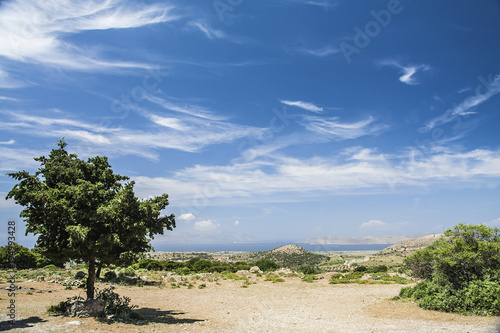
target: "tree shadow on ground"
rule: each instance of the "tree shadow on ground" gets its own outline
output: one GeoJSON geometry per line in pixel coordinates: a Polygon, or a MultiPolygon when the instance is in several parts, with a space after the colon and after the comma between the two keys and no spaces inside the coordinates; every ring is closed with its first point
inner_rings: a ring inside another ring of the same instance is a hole
{"type": "Polygon", "coordinates": [[[43,322],[47,322],[47,320],[45,320],[39,317],[31,317],[24,319],[20,320],[16,320],[13,324],[8,321],[4,321],[0,322],[0,331],[6,331],[14,329],[25,328],[29,328],[34,326],[34,324],[42,323],[43,322]]]}
{"type": "MultiPolygon", "coordinates": [[[[204,319],[180,318],[174,317],[178,315],[183,315],[186,313],[172,310],[168,311],[163,311],[158,309],[150,308],[141,308],[133,311],[143,316],[143,320],[131,320],[130,323],[137,325],[147,325],[152,323],[173,324],[192,324],[198,322],[202,322],[206,320],[204,319]]],[[[103,323],[112,324],[117,321],[103,318],[97,318],[97,320],[103,323]]]]}

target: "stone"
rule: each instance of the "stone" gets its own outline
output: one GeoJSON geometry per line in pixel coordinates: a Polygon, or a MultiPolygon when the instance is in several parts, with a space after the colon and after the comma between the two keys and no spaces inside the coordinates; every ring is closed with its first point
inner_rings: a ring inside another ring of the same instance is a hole
{"type": "Polygon", "coordinates": [[[85,274],[86,276],[85,272],[81,271],[78,271],[75,275],[75,277],[74,278],[78,280],[85,278],[85,274]]]}
{"type": "Polygon", "coordinates": [[[84,318],[85,317],[98,317],[102,315],[104,311],[104,304],[101,300],[91,299],[86,301],[75,301],[68,307],[66,311],[66,315],[74,317],[84,318]]]}
{"type": "Polygon", "coordinates": [[[252,273],[261,273],[261,274],[263,273],[258,266],[255,266],[251,267],[249,271],[252,273]]]}
{"type": "Polygon", "coordinates": [[[43,282],[44,280],[44,276],[37,276],[36,281],[39,282],[43,282]]]}

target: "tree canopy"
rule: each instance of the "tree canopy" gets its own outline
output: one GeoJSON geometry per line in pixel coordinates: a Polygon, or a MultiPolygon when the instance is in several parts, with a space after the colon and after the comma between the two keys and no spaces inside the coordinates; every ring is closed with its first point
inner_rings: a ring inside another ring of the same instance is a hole
{"type": "Polygon", "coordinates": [[[174,215],[160,215],[161,211],[169,204],[167,194],[143,200],[136,197],[133,190],[134,184],[128,177],[114,174],[106,156],[96,156],[85,161],[78,158],[77,154],[69,154],[66,150],[67,143],[62,139],[57,144],[58,148],[51,151],[48,157],[42,156],[34,159],[40,163],[40,167],[33,175],[25,170],[7,174],[18,182],[7,195],[6,199],[13,198],[16,203],[24,207],[20,215],[26,222],[26,234],[31,233],[38,235],[37,246],[43,254],[57,263],[72,260],[84,261],[90,267],[87,282],[87,298],[94,298],[95,266],[129,261],[138,254],[151,250],[150,240],[157,234],[163,234],[165,228],[172,231],[175,226],[174,215]]]}
{"type": "Polygon", "coordinates": [[[500,315],[500,252],[500,230],[482,225],[472,225],[460,224],[451,229],[447,230],[443,236],[424,249],[420,250],[405,260],[407,267],[411,269],[414,275],[424,280],[414,288],[402,288],[400,296],[414,298],[418,300],[420,306],[430,309],[452,312],[500,315]]]}

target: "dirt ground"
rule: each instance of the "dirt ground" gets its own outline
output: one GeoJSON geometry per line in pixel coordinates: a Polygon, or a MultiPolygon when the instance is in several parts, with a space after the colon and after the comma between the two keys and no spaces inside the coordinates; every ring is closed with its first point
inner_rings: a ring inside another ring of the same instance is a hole
{"type": "MultiPolygon", "coordinates": [[[[254,276],[249,280],[257,282],[242,289],[243,281],[226,280],[215,282],[203,282],[207,287],[203,289],[183,287],[175,290],[169,286],[161,288],[155,286],[133,287],[117,286],[115,291],[132,299],[132,304],[140,306],[136,310],[144,316],[145,321],[140,323],[103,322],[93,318],[74,318],[50,316],[46,314],[47,308],[69,297],[84,293],[82,289],[65,290],[61,285],[43,282],[26,282],[18,284],[24,289],[16,292],[16,326],[11,327],[5,323],[9,298],[6,290],[0,290],[0,329],[12,332],[221,332],[500,332],[500,318],[465,316],[422,310],[412,303],[388,300],[399,293],[401,285],[328,285],[328,278],[310,283],[303,282],[297,277],[285,278],[285,282],[273,283],[254,276]]],[[[97,288],[105,288],[104,284],[97,284],[97,288]]]]}

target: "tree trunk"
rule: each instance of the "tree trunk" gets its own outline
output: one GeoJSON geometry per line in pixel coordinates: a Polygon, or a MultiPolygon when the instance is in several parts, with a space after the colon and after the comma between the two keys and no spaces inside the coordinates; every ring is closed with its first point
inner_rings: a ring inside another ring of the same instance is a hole
{"type": "Polygon", "coordinates": [[[100,275],[102,267],[102,263],[99,263],[97,267],[96,275],[96,279],[100,279],[100,275]]]}
{"type": "Polygon", "coordinates": [[[96,270],[95,259],[94,261],[93,259],[89,261],[88,275],[87,282],[87,299],[94,299],[94,292],[95,276],[96,270]]]}

